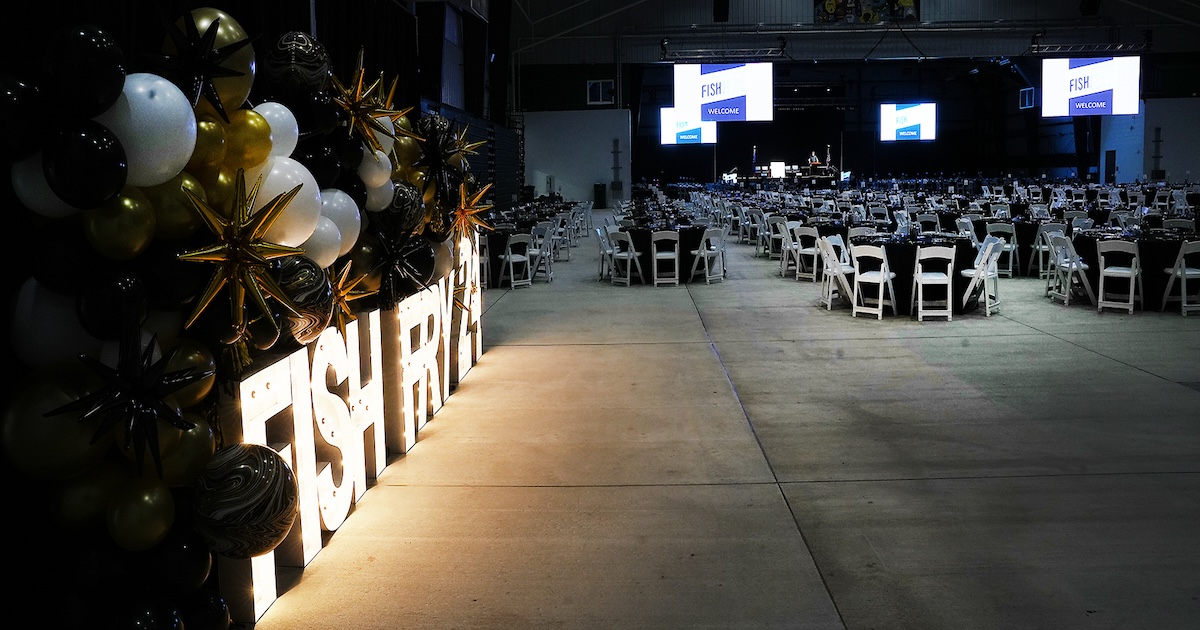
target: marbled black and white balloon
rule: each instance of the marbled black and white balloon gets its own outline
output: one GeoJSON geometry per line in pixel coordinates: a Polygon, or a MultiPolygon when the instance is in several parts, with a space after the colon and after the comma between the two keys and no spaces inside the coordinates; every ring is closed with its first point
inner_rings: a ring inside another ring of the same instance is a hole
{"type": "Polygon", "coordinates": [[[284,94],[294,95],[306,92],[316,93],[324,91],[328,86],[331,75],[331,65],[329,55],[323,44],[308,34],[300,31],[285,32],[266,52],[262,72],[262,78],[275,89],[282,90],[284,94]]]}
{"type": "Polygon", "coordinates": [[[298,513],[298,490],[296,478],[290,466],[275,450],[263,445],[241,443],[228,446],[216,452],[204,467],[195,484],[195,526],[209,544],[213,552],[233,558],[249,558],[269,552],[282,542],[290,530],[298,513]]]}
{"type": "Polygon", "coordinates": [[[331,281],[323,269],[314,261],[306,256],[292,256],[281,259],[279,273],[279,284],[298,310],[299,315],[288,315],[287,319],[289,330],[298,343],[305,345],[316,340],[329,325],[334,309],[333,291],[331,281]]]}

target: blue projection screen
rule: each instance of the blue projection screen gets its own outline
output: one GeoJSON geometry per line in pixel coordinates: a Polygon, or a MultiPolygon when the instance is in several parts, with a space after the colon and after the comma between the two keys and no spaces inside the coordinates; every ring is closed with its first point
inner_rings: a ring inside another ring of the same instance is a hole
{"type": "Polygon", "coordinates": [[[1140,58],[1136,56],[1087,58],[1045,58],[1042,63],[1042,117],[1108,115],[1134,115],[1139,113],[1140,89],[1140,58]]]}
{"type": "Polygon", "coordinates": [[[937,105],[931,101],[921,103],[880,103],[880,141],[885,142],[919,140],[935,140],[937,129],[937,105]]]}
{"type": "Polygon", "coordinates": [[[733,121],[772,121],[774,108],[773,93],[774,73],[772,63],[732,63],[728,64],[675,64],[674,69],[674,107],[686,118],[690,119],[696,113],[699,120],[720,122],[733,121]]]}

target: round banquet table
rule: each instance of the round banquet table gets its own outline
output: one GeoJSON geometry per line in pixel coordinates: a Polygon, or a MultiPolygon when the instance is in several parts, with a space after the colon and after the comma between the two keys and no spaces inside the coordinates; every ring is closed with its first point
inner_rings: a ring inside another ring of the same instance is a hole
{"type": "MultiPolygon", "coordinates": [[[[971,221],[977,237],[982,242],[987,235],[987,224],[992,223],[1009,223],[1013,225],[1018,246],[1017,275],[1037,277],[1038,273],[1036,264],[1030,265],[1030,259],[1038,229],[1043,222],[1022,217],[1015,217],[1011,219],[984,218],[971,221]]],[[[1068,233],[1070,229],[1068,225],[1068,233]]]]}
{"type": "MultiPolygon", "coordinates": [[[[962,276],[961,271],[974,268],[976,249],[969,238],[924,235],[902,236],[884,234],[854,237],[850,243],[852,249],[855,244],[862,244],[882,246],[891,269],[897,276],[892,280],[897,315],[911,315],[912,283],[916,265],[916,254],[919,246],[954,246],[955,254],[951,276],[951,297],[952,311],[956,314],[973,311],[977,306],[977,295],[972,297],[964,304],[962,296],[971,279],[962,276]]],[[[926,294],[929,300],[942,300],[945,296],[940,287],[929,287],[926,294]]]]}
{"type": "MultiPolygon", "coordinates": [[[[679,232],[679,256],[677,274],[680,284],[691,281],[691,270],[696,257],[690,253],[699,247],[706,229],[702,226],[683,225],[672,228],[668,227],[656,228],[659,230],[679,232]]],[[[635,249],[640,253],[638,257],[643,274],[642,284],[652,284],[654,275],[653,267],[656,263],[653,246],[651,239],[654,228],[636,226],[621,229],[629,234],[635,249]]]]}
{"type": "MultiPolygon", "coordinates": [[[[1169,279],[1164,270],[1173,266],[1183,243],[1200,239],[1195,232],[1159,228],[1145,230],[1136,236],[1115,230],[1091,230],[1081,231],[1072,237],[1072,242],[1078,255],[1088,266],[1086,274],[1091,287],[1098,297],[1100,269],[1097,242],[1101,240],[1122,239],[1136,242],[1142,267],[1143,310],[1162,310],[1162,297],[1169,279]]],[[[1128,281],[1118,278],[1106,280],[1108,293],[1124,294],[1128,292],[1128,281]]],[[[1179,287],[1177,282],[1173,292],[1177,294],[1179,287]]]]}

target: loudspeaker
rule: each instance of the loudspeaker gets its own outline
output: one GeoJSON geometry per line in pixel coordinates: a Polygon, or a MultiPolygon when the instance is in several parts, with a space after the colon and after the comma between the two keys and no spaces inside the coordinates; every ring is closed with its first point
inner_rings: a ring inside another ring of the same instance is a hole
{"type": "Polygon", "coordinates": [[[1079,8],[1081,15],[1086,16],[1093,16],[1097,14],[1099,9],[1100,0],[1081,0],[1079,8]]]}
{"type": "Polygon", "coordinates": [[[713,0],[713,22],[728,22],[729,16],[729,0],[713,0]]]}

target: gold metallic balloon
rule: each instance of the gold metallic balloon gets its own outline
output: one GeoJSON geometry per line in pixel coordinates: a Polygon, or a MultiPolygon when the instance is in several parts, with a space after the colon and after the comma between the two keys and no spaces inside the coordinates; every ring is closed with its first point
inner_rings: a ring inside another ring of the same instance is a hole
{"type": "Polygon", "coordinates": [[[190,173],[197,174],[215,171],[224,161],[227,150],[226,130],[224,122],[214,114],[202,113],[197,115],[197,134],[195,148],[184,170],[190,173]]]}
{"type": "Polygon", "coordinates": [[[375,292],[380,289],[382,278],[381,266],[383,261],[383,255],[384,247],[375,236],[369,232],[360,236],[346,257],[358,275],[364,276],[357,284],[358,289],[365,292],[375,292]]]}
{"type": "Polygon", "coordinates": [[[183,239],[192,235],[203,225],[202,218],[192,207],[187,195],[183,192],[185,188],[204,198],[205,194],[204,188],[197,178],[185,171],[163,184],[142,189],[156,212],[155,238],[164,239],[183,239]]]}
{"type": "Polygon", "coordinates": [[[393,144],[394,165],[395,164],[406,169],[410,168],[421,156],[421,149],[419,143],[411,137],[407,136],[398,136],[393,144]]]}
{"type": "MultiPolygon", "coordinates": [[[[256,70],[256,58],[252,45],[245,45],[228,58],[220,62],[220,67],[238,74],[238,76],[212,78],[211,82],[216,91],[223,108],[228,114],[244,104],[252,88],[256,70]]],[[[198,33],[203,37],[213,23],[219,20],[216,36],[213,42],[213,48],[217,50],[248,39],[247,33],[231,15],[214,8],[205,7],[192,10],[189,15],[197,28],[198,33]]],[[[198,113],[202,112],[215,114],[216,110],[202,95],[196,107],[198,113]]],[[[171,54],[176,52],[173,42],[168,38],[164,43],[164,52],[171,54]]],[[[183,31],[183,20],[189,16],[185,16],[176,21],[176,27],[183,31]]]]}
{"type": "Polygon", "coordinates": [[[223,165],[231,169],[250,169],[264,163],[269,156],[272,148],[270,123],[259,113],[249,108],[228,112],[230,121],[226,128],[226,152],[223,165]]]}
{"type": "Polygon", "coordinates": [[[214,173],[198,176],[205,194],[203,199],[207,204],[226,218],[231,218],[236,181],[236,169],[232,169],[222,166],[214,173]]]}
{"type": "Polygon", "coordinates": [[[402,116],[395,116],[392,118],[394,126],[399,130],[402,130],[406,132],[413,133],[413,127],[411,121],[406,114],[402,116]]]}
{"type": "MultiPolygon", "coordinates": [[[[186,412],[182,415],[184,420],[194,425],[192,429],[183,431],[180,441],[172,451],[162,459],[163,481],[173,488],[191,485],[195,481],[206,464],[216,451],[216,436],[211,424],[198,414],[186,412]]],[[[143,466],[143,474],[157,475],[152,466],[143,466]]]]}
{"type": "Polygon", "coordinates": [[[0,445],[7,460],[18,470],[36,479],[66,479],[86,471],[101,461],[112,445],[112,432],[105,432],[93,443],[92,439],[100,424],[100,418],[82,419],[82,410],[51,415],[46,414],[100,389],[102,384],[80,361],[72,360],[64,364],[56,364],[38,368],[15,381],[0,421],[0,445]]]}
{"type": "Polygon", "coordinates": [[[145,551],[155,546],[165,538],[173,525],[175,514],[174,498],[168,485],[161,480],[134,476],[119,486],[112,495],[106,509],[106,523],[109,534],[120,547],[130,551],[145,551]]]}
{"type": "Polygon", "coordinates": [[[172,348],[163,350],[170,357],[166,366],[167,373],[191,369],[191,374],[210,373],[208,377],[196,381],[181,389],[175,391],[172,395],[184,409],[191,407],[202,401],[211,391],[216,379],[216,368],[215,359],[210,349],[204,344],[192,338],[183,337],[179,339],[177,344],[172,348]]]}
{"type": "Polygon", "coordinates": [[[81,213],[84,231],[88,241],[101,256],[114,260],[130,260],[144,251],[152,243],[156,230],[156,212],[149,198],[141,189],[126,185],[114,199],[96,208],[86,210],[81,213]]]}
{"type": "Polygon", "coordinates": [[[427,175],[427,170],[424,168],[411,168],[408,172],[409,177],[408,181],[422,191],[424,204],[432,204],[435,200],[437,194],[436,187],[431,184],[426,187],[427,175]]]}
{"type": "Polygon", "coordinates": [[[461,152],[455,152],[447,160],[447,164],[457,172],[460,176],[466,173],[471,169],[465,155],[461,152]]]}

